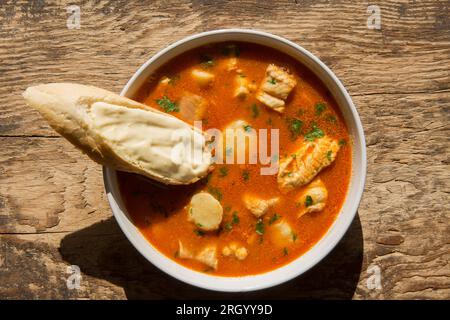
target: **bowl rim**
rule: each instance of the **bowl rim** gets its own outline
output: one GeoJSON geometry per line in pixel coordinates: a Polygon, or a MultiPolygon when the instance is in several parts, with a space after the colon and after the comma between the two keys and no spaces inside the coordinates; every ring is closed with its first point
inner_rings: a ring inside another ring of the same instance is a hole
{"type": "MultiPolygon", "coordinates": [[[[332,71],[317,57],[296,43],[276,35],[258,30],[233,28],[213,30],[199,33],[186,37],[173,43],[159,51],[138,68],[119,95],[126,96],[130,89],[143,75],[149,66],[179,46],[200,39],[223,35],[244,36],[254,36],[268,39],[268,41],[277,42],[296,51],[311,63],[320,69],[336,88],[342,96],[355,126],[353,141],[357,139],[360,159],[358,172],[354,172],[354,155],[352,155],[352,172],[346,197],[340,211],[331,225],[323,236],[303,254],[290,262],[280,267],[261,274],[232,277],[219,276],[203,273],[184,267],[157,250],[130,221],[125,213],[117,183],[116,170],[109,167],[103,167],[103,178],[108,201],[114,216],[122,231],[135,248],[151,263],[167,274],[181,281],[200,288],[225,292],[244,292],[264,289],[275,286],[293,279],[306,272],[326,257],[342,239],[355,217],[363,194],[366,177],[367,163],[365,137],[360,118],[351,98],[344,86],[332,71]],[[344,212],[344,207],[349,200],[349,191],[355,178],[356,190],[349,208],[344,212]],[[323,243],[327,237],[327,244],[323,243]],[[332,228],[334,233],[330,235],[332,228]]],[[[329,90],[329,84],[325,84],[323,80],[311,66],[307,66],[323,83],[329,90]]],[[[206,41],[203,45],[220,41],[206,41]]],[[[342,113],[344,110],[341,104],[337,103],[342,113]]],[[[234,40],[245,42],[247,40],[234,40]]],[[[270,47],[270,44],[262,44],[270,47]]],[[[355,152],[355,141],[353,148],[355,152]]]]}

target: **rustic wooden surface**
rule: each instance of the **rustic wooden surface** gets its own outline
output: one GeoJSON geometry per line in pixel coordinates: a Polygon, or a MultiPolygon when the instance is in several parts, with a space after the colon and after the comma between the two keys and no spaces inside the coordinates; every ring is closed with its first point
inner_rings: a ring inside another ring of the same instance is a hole
{"type": "Polygon", "coordinates": [[[76,1],[81,9],[81,28],[69,30],[66,26],[67,15],[65,1],[0,1],[0,298],[112,299],[133,298],[334,298],[374,299],[450,299],[450,172],[449,168],[450,126],[450,1],[433,0],[417,1],[374,1],[381,9],[381,30],[370,30],[366,27],[368,2],[362,1],[246,1],[163,1],[134,3],[130,1],[76,1]],[[231,27],[259,29],[283,36],[300,44],[325,61],[343,82],[352,96],[362,119],[368,146],[368,173],[365,191],[358,215],[344,239],[322,263],[303,276],[276,288],[248,294],[223,294],[197,289],[170,278],[145,261],[126,240],[112,217],[104,194],[101,169],[53,132],[38,114],[25,106],[20,94],[27,86],[43,82],[70,81],[96,85],[118,93],[135,70],[153,54],[175,40],[201,31],[231,27]],[[78,264],[82,272],[81,289],[68,290],[66,268],[78,264]],[[380,267],[382,289],[368,289],[369,267],[380,267]]]}

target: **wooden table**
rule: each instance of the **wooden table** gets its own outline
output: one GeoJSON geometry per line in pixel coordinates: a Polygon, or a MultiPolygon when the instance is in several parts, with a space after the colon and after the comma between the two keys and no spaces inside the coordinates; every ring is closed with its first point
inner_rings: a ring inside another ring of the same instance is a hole
{"type": "Polygon", "coordinates": [[[381,10],[381,29],[368,29],[367,24],[369,3],[357,1],[246,1],[160,1],[145,3],[134,3],[127,1],[80,1],[67,3],[47,1],[1,1],[0,9],[0,298],[112,299],[133,298],[343,298],[366,299],[450,299],[450,172],[449,167],[450,127],[450,1],[433,0],[415,1],[375,1],[381,10]],[[259,29],[285,37],[303,46],[326,62],[342,81],[353,98],[363,122],[367,141],[368,173],[365,191],[358,214],[345,238],[323,262],[303,276],[273,289],[244,294],[223,294],[197,289],[166,276],[142,258],[125,238],[113,218],[105,197],[101,169],[54,132],[37,113],[25,106],[21,93],[28,85],[50,82],[75,82],[96,85],[118,93],[138,67],[161,48],[183,37],[206,30],[232,27],[259,29]],[[66,284],[70,264],[79,266],[82,276],[79,290],[69,290],[66,284]],[[68,4],[79,4],[81,24],[80,29],[68,29],[68,4]],[[379,269],[382,288],[373,288],[366,283],[379,269]]]}

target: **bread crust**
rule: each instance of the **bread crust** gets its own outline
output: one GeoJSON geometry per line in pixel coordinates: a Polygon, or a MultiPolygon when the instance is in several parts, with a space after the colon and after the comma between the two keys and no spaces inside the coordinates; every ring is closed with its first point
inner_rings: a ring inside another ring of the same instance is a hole
{"type": "Polygon", "coordinates": [[[212,169],[210,165],[208,170],[189,180],[182,180],[167,176],[163,176],[152,170],[146,170],[126,160],[105,142],[103,138],[91,125],[92,120],[89,115],[89,109],[95,102],[103,102],[129,108],[134,108],[163,115],[167,117],[177,118],[148,106],[118,95],[112,92],[92,86],[70,83],[51,83],[27,88],[23,94],[28,105],[39,111],[52,128],[96,162],[102,165],[108,166],[121,171],[136,173],[158,181],[165,184],[191,184],[202,178],[212,169]]]}

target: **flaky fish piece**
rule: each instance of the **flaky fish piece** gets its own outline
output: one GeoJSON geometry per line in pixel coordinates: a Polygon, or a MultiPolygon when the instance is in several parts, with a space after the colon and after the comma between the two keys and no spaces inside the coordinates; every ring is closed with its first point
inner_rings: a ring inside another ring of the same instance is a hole
{"type": "Polygon", "coordinates": [[[252,195],[246,194],[243,197],[243,201],[245,206],[252,214],[258,218],[265,214],[268,210],[279,202],[279,198],[278,197],[269,199],[263,199],[252,195]]]}
{"type": "Polygon", "coordinates": [[[279,67],[273,64],[271,64],[267,67],[265,76],[262,81],[258,91],[256,95],[256,99],[257,99],[271,109],[280,113],[283,113],[285,108],[285,101],[292,90],[297,84],[295,77],[289,73],[287,69],[279,67]]]}
{"type": "Polygon", "coordinates": [[[292,155],[280,160],[279,170],[277,178],[278,186],[281,191],[285,193],[290,191],[297,187],[303,186],[308,183],[324,168],[330,165],[335,159],[340,147],[337,140],[325,136],[317,139],[314,141],[307,141],[292,155]]]}
{"type": "Polygon", "coordinates": [[[300,209],[298,214],[298,218],[306,214],[314,212],[319,212],[325,208],[328,197],[328,193],[327,189],[325,185],[319,177],[310,183],[307,187],[307,189],[303,192],[299,198],[298,202],[300,209]]]}

